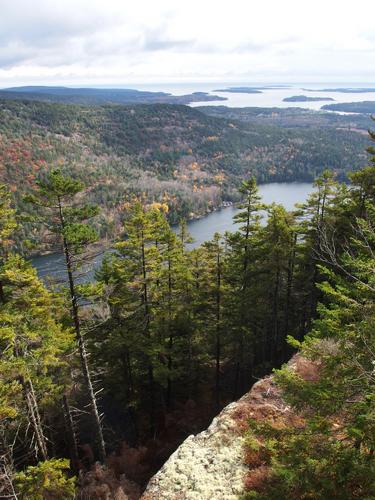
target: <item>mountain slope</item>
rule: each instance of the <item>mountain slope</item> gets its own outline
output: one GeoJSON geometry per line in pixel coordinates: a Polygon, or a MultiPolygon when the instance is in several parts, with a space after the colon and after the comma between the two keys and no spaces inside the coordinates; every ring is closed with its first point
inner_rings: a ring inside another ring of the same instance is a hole
{"type": "MultiPolygon", "coordinates": [[[[0,101],[0,181],[9,185],[14,193],[18,207],[22,210],[31,211],[22,201],[23,194],[34,186],[36,178],[48,169],[58,167],[83,180],[88,186],[90,200],[100,205],[103,210],[100,226],[101,237],[112,237],[115,229],[119,227],[119,211],[125,196],[144,192],[148,199],[168,202],[170,220],[175,223],[180,215],[187,217],[204,213],[221,205],[223,200],[236,200],[239,181],[253,173],[260,182],[279,181],[311,181],[325,168],[332,168],[342,180],[346,172],[363,164],[366,155],[367,137],[347,130],[325,129],[293,129],[242,122],[237,120],[209,116],[198,110],[186,106],[163,104],[122,106],[112,105],[90,107],[25,101],[0,101]]],[[[26,224],[26,237],[36,230],[26,224]]],[[[38,241],[36,232],[33,238],[38,241]]]]}

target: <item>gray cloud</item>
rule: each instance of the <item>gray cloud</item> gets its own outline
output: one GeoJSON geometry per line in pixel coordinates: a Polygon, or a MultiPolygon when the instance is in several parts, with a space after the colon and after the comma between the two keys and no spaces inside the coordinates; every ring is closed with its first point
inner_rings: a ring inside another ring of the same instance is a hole
{"type": "Polygon", "coordinates": [[[164,50],[181,50],[192,49],[196,46],[196,42],[193,40],[176,40],[164,37],[163,35],[152,33],[147,33],[142,41],[140,49],[146,51],[151,51],[149,52],[164,50]]]}
{"type": "MultiPolygon", "coordinates": [[[[325,75],[330,71],[332,76],[351,72],[357,76],[375,74],[375,20],[361,15],[355,7],[343,5],[340,0],[318,0],[307,21],[305,12],[293,8],[296,0],[268,0],[267,5],[261,4],[255,5],[247,0],[234,0],[223,10],[215,0],[191,0],[183,2],[172,0],[136,0],[4,0],[0,0],[0,78],[4,81],[40,81],[48,77],[51,81],[66,80],[115,79],[198,78],[206,76],[240,76],[247,67],[261,80],[263,75],[303,75],[312,73],[325,75]],[[339,8],[341,25],[336,28],[331,15],[336,13],[339,8]],[[320,7],[324,7],[326,15],[322,17],[319,13],[320,7]],[[290,16],[291,8],[295,15],[290,16]]],[[[371,0],[359,0],[372,5],[371,0]]]]}

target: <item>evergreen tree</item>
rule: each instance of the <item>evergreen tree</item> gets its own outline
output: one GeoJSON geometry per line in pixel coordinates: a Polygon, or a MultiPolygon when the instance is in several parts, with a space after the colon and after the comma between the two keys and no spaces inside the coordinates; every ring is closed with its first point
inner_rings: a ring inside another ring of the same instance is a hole
{"type": "Polygon", "coordinates": [[[368,219],[357,219],[355,235],[348,240],[350,252],[340,256],[337,261],[329,262],[334,270],[321,268],[327,280],[319,285],[326,299],[326,304],[319,306],[320,317],[316,320],[312,331],[301,345],[302,355],[319,363],[319,378],[313,381],[307,380],[285,368],[276,373],[276,380],[283,389],[285,398],[302,417],[298,427],[276,428],[270,424],[253,426],[253,431],[263,442],[258,452],[267,457],[266,461],[271,467],[271,472],[258,493],[253,492],[251,498],[273,499],[286,498],[318,498],[323,499],[331,497],[346,499],[359,498],[372,498],[375,492],[375,463],[373,458],[375,447],[375,428],[374,424],[375,404],[375,386],[373,356],[375,347],[374,330],[375,308],[374,293],[375,208],[367,206],[368,219]]]}
{"type": "Polygon", "coordinates": [[[204,286],[202,297],[202,305],[204,309],[204,326],[207,330],[207,334],[211,339],[211,351],[215,360],[215,398],[217,407],[220,407],[221,397],[221,384],[223,343],[223,339],[225,319],[225,301],[226,285],[225,280],[224,257],[225,249],[220,234],[215,233],[212,241],[208,242],[203,245],[205,267],[202,279],[204,286]]]}
{"type": "Polygon", "coordinates": [[[262,280],[270,284],[266,288],[263,283],[257,287],[258,305],[261,316],[258,315],[258,324],[262,326],[259,341],[266,345],[273,367],[283,360],[285,353],[285,343],[286,335],[291,333],[290,328],[294,329],[293,315],[291,310],[295,261],[296,237],[296,227],[293,215],[287,212],[282,206],[274,204],[268,208],[267,224],[260,233],[259,260],[257,264],[262,272],[262,280]]]}
{"type": "Polygon", "coordinates": [[[297,258],[299,262],[299,270],[297,278],[299,282],[300,294],[299,298],[300,302],[298,306],[301,312],[300,323],[300,338],[310,330],[312,321],[316,315],[316,309],[320,294],[316,285],[320,280],[319,269],[318,269],[321,240],[321,236],[328,226],[330,219],[335,218],[334,211],[334,201],[338,188],[338,184],[334,180],[333,175],[330,171],[325,171],[317,179],[314,183],[315,190],[304,204],[299,205],[299,210],[295,213],[300,219],[299,236],[303,242],[299,249],[299,254],[297,258]]]}
{"type": "Polygon", "coordinates": [[[125,383],[130,395],[145,387],[145,380],[148,390],[147,406],[149,411],[151,432],[155,433],[157,396],[161,394],[157,387],[166,372],[161,354],[163,342],[157,316],[160,306],[159,302],[161,290],[163,251],[168,245],[165,233],[167,229],[165,218],[158,208],[145,206],[139,199],[128,206],[124,228],[124,239],[115,245],[116,252],[108,258],[98,276],[107,286],[108,300],[111,316],[108,326],[112,331],[108,340],[111,350],[116,343],[120,347],[120,351],[125,360],[125,383]],[[110,325],[116,326],[114,331],[110,325]]]}
{"type": "Polygon", "coordinates": [[[34,269],[18,256],[10,256],[3,267],[1,275],[4,287],[6,301],[0,309],[2,355],[0,361],[0,370],[4,380],[12,387],[16,381],[22,390],[29,418],[33,427],[36,443],[36,454],[45,460],[48,455],[47,445],[42,423],[40,407],[48,405],[51,400],[56,402],[64,389],[67,379],[58,368],[64,366],[63,357],[72,346],[70,332],[63,329],[56,319],[61,312],[58,307],[58,302],[46,289],[38,278],[34,269]]]}
{"type": "Polygon", "coordinates": [[[44,500],[48,498],[71,500],[75,499],[75,478],[67,478],[65,473],[69,468],[68,460],[58,459],[52,459],[40,463],[35,466],[30,466],[24,471],[20,472],[15,475],[15,485],[17,493],[15,497],[24,500],[44,500]]]}
{"type": "Polygon", "coordinates": [[[252,373],[254,351],[253,347],[254,335],[254,302],[252,294],[252,289],[257,271],[253,264],[257,250],[257,236],[260,229],[261,210],[265,207],[260,201],[257,185],[254,176],[247,181],[243,181],[240,191],[244,201],[240,204],[241,211],[233,217],[234,222],[241,225],[236,233],[226,235],[229,248],[227,256],[229,281],[232,292],[228,299],[228,305],[232,313],[233,321],[231,327],[231,334],[235,343],[235,377],[233,391],[233,396],[237,397],[245,391],[245,378],[248,382],[246,388],[250,385],[252,373]]]}
{"type": "Polygon", "coordinates": [[[252,421],[248,444],[269,470],[263,484],[253,489],[247,497],[260,499],[315,498],[319,499],[334,498],[373,498],[375,494],[375,425],[375,389],[374,366],[375,338],[375,204],[372,196],[375,180],[370,167],[354,175],[352,186],[339,190],[332,204],[332,216],[324,219],[324,225],[314,229],[320,245],[316,247],[320,278],[316,288],[322,293],[317,315],[311,330],[302,342],[291,339],[292,346],[301,348],[301,355],[315,362],[320,376],[309,379],[286,367],[276,372],[275,380],[283,390],[284,398],[293,407],[300,425],[280,427],[268,422],[258,424],[252,421]],[[335,232],[336,226],[348,228],[347,233],[335,232]]]}
{"type": "Polygon", "coordinates": [[[65,259],[65,263],[68,279],[71,306],[70,309],[79,351],[82,372],[89,399],[96,432],[99,459],[104,462],[105,454],[105,447],[100,416],[95,392],[89,367],[88,355],[82,330],[82,324],[79,313],[79,299],[76,278],[77,271],[84,261],[84,256],[88,246],[97,240],[97,233],[88,221],[98,214],[97,207],[79,202],[77,195],[83,191],[84,187],[82,183],[62,174],[61,170],[52,170],[45,179],[38,181],[38,189],[26,199],[43,210],[44,221],[49,229],[57,238],[61,244],[65,259]]]}
{"type": "Polygon", "coordinates": [[[186,312],[189,301],[188,287],[191,280],[190,271],[184,248],[184,244],[189,240],[189,236],[183,222],[180,226],[180,234],[177,236],[167,224],[164,228],[161,240],[164,246],[162,253],[163,264],[161,268],[161,272],[158,290],[158,307],[156,313],[158,317],[160,331],[166,345],[167,359],[167,381],[166,400],[167,408],[171,408],[173,397],[173,380],[181,377],[181,359],[185,355],[180,353],[183,342],[180,333],[180,325],[187,319],[186,312]]]}

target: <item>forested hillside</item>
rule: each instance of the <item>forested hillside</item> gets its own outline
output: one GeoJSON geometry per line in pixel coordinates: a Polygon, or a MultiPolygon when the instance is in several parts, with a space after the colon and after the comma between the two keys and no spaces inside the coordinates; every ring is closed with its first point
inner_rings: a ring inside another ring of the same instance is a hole
{"type": "MultiPolygon", "coordinates": [[[[85,182],[89,188],[88,199],[104,208],[97,225],[101,238],[112,237],[120,227],[120,209],[125,197],[144,192],[149,201],[168,202],[170,222],[176,223],[181,215],[188,218],[220,206],[223,200],[229,201],[238,200],[238,188],[242,179],[254,174],[259,182],[300,180],[311,181],[326,168],[332,169],[339,179],[344,179],[347,172],[360,166],[365,160],[364,150],[368,141],[366,136],[337,126],[326,129],[316,126],[307,129],[275,126],[267,123],[247,123],[236,119],[213,117],[188,107],[172,105],[97,106],[93,107],[21,101],[0,101],[0,179],[10,187],[19,209],[30,215],[34,212],[22,201],[24,194],[35,187],[35,179],[55,166],[85,182]]],[[[40,229],[25,221],[22,239],[31,238],[40,250],[40,229]]]]}
{"type": "Polygon", "coordinates": [[[197,101],[225,101],[226,98],[204,92],[194,92],[190,94],[182,95],[173,95],[169,93],[163,92],[140,91],[135,89],[111,88],[75,88],[55,86],[51,87],[47,86],[23,86],[10,88],[0,90],[0,99],[39,101],[53,103],[78,104],[85,105],[120,104],[170,103],[168,104],[186,104],[197,101]]]}
{"type": "Polygon", "coordinates": [[[351,114],[344,114],[334,113],[323,110],[317,111],[296,107],[289,107],[285,108],[275,107],[244,107],[238,108],[223,106],[200,106],[195,108],[211,116],[225,118],[231,120],[238,120],[249,123],[261,125],[275,125],[287,128],[306,128],[310,129],[323,128],[332,128],[340,130],[356,131],[367,135],[368,130],[372,125],[370,116],[359,112],[351,114]]]}
{"type": "Polygon", "coordinates": [[[11,196],[6,187],[1,187],[0,228],[2,258],[0,272],[0,401],[1,495],[16,498],[105,498],[104,477],[109,478],[123,492],[140,488],[187,435],[202,430],[221,407],[244,393],[261,376],[286,361],[297,347],[318,366],[314,376],[305,380],[283,368],[276,377],[298,417],[289,427],[274,421],[251,425],[247,441],[247,464],[258,469],[247,478],[248,498],[270,498],[374,498],[374,354],[375,149],[370,147],[370,166],[350,175],[350,185],[338,183],[331,172],[325,171],[315,180],[315,192],[292,213],[279,205],[263,206],[254,176],[240,183],[241,210],[235,217],[237,231],[219,236],[190,252],[185,245],[190,238],[182,221],[178,235],[172,231],[166,216],[169,203],[152,203],[142,194],[122,204],[123,232],[91,284],[79,285],[79,275],[98,236],[94,226],[100,211],[90,202],[90,189],[57,168],[35,181],[27,201],[34,210],[39,224],[49,229],[64,253],[68,288],[48,289],[29,264],[14,252],[14,236],[18,230],[11,196]],[[269,214],[265,224],[259,222],[264,209],[269,214]],[[107,469],[92,468],[96,459],[107,469]]]}

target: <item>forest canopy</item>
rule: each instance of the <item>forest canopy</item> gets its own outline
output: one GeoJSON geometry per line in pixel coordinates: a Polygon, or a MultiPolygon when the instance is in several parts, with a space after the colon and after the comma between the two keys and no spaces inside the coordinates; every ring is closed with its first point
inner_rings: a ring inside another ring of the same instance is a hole
{"type": "MultiPolygon", "coordinates": [[[[266,471],[262,483],[249,482],[248,498],[372,498],[374,491],[374,378],[375,148],[369,147],[370,165],[349,175],[350,184],[339,182],[333,171],[325,170],[314,180],[314,193],[291,213],[279,204],[265,205],[260,198],[255,176],[250,176],[238,185],[239,211],[235,217],[236,231],[215,235],[212,240],[190,251],[185,244],[190,240],[185,220],[181,220],[178,233],[172,231],[168,218],[170,200],[152,201],[146,193],[123,193],[120,216],[122,230],[92,282],[83,285],[79,276],[95,257],[95,243],[100,236],[100,208],[92,202],[92,186],[63,167],[44,170],[31,181],[29,195],[16,208],[9,185],[0,188],[0,229],[1,251],[0,280],[0,495],[12,498],[70,498],[92,494],[90,479],[95,460],[114,478],[122,475],[140,489],[187,436],[202,429],[223,406],[241,396],[259,378],[284,364],[296,350],[319,366],[319,378],[305,381],[285,367],[276,371],[275,380],[283,388],[286,400],[300,416],[300,426],[275,428],[271,422],[251,423],[247,441],[255,461],[266,471]],[[68,285],[51,286],[40,279],[30,263],[17,252],[16,235],[22,230],[24,205],[43,229],[42,235],[61,246],[68,285]],[[264,210],[268,214],[264,224],[260,222],[264,210]]],[[[113,114],[112,107],[100,112],[113,114]]],[[[192,112],[195,121],[201,116],[192,112]]]]}

